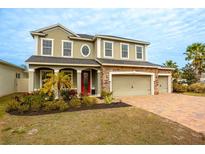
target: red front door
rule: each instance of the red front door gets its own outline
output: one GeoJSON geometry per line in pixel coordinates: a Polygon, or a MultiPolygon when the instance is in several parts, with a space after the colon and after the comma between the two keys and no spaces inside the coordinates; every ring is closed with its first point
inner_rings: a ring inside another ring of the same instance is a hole
{"type": "Polygon", "coordinates": [[[90,95],[90,89],[91,91],[90,86],[90,71],[82,71],[81,82],[82,83],[81,88],[81,93],[84,95],[90,95]]]}

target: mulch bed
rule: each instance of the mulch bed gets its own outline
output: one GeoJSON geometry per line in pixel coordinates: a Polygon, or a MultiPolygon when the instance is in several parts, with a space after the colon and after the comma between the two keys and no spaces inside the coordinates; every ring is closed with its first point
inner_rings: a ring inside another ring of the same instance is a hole
{"type": "Polygon", "coordinates": [[[42,110],[37,112],[28,112],[21,114],[17,112],[10,112],[10,114],[14,115],[23,116],[27,115],[28,116],[39,115],[50,114],[64,112],[73,112],[87,110],[105,109],[115,108],[126,107],[130,107],[131,105],[121,102],[114,102],[110,104],[107,104],[103,103],[92,105],[94,106],[82,106],[79,108],[69,108],[68,110],[64,111],[51,111],[47,112],[42,110]]]}

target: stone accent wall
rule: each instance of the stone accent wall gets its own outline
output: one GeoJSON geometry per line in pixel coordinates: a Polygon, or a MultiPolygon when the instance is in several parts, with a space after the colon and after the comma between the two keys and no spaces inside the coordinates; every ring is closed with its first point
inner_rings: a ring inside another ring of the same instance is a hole
{"type": "Polygon", "coordinates": [[[155,73],[154,88],[154,93],[155,95],[159,94],[158,81],[158,73],[171,73],[171,70],[166,70],[154,68],[137,67],[130,67],[114,66],[102,66],[101,69],[101,86],[103,90],[111,91],[110,90],[110,85],[109,76],[109,72],[120,71],[126,71],[131,72],[129,71],[144,72],[155,73]]]}

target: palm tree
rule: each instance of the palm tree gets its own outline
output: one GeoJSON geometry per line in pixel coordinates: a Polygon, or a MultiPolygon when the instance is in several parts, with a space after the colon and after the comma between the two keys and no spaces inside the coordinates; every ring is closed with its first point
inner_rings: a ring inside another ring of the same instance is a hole
{"type": "Polygon", "coordinates": [[[63,72],[58,72],[60,73],[53,74],[51,73],[47,75],[47,79],[44,80],[45,83],[44,84],[41,90],[45,93],[49,95],[50,97],[52,94],[54,90],[55,93],[55,97],[56,99],[60,98],[60,90],[63,88],[69,88],[70,90],[71,86],[71,80],[69,76],[64,74],[63,72]]]}
{"type": "Polygon", "coordinates": [[[171,60],[168,60],[164,63],[163,64],[164,66],[172,68],[178,69],[178,65],[176,64],[177,63],[171,60]]]}
{"type": "Polygon", "coordinates": [[[193,43],[192,45],[188,46],[185,53],[183,53],[187,56],[186,57],[185,59],[192,62],[190,63],[193,65],[197,75],[198,80],[199,79],[201,75],[204,70],[205,64],[204,65],[205,61],[205,44],[201,43],[193,43]]]}
{"type": "Polygon", "coordinates": [[[178,67],[177,63],[171,60],[167,60],[164,64],[163,62],[163,66],[169,67],[170,68],[174,68],[174,70],[172,72],[172,76],[175,82],[180,76],[180,71],[178,67]]]}

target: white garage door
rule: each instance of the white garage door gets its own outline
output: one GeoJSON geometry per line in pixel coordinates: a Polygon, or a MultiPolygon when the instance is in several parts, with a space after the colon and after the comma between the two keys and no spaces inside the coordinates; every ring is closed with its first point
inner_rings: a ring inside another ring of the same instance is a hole
{"type": "Polygon", "coordinates": [[[168,93],[168,77],[166,76],[160,76],[158,77],[159,87],[159,93],[168,93]]]}
{"type": "Polygon", "coordinates": [[[128,96],[145,95],[150,95],[151,93],[151,76],[149,75],[113,75],[112,78],[112,87],[113,95],[116,96],[128,96]]]}

